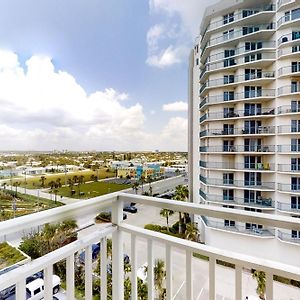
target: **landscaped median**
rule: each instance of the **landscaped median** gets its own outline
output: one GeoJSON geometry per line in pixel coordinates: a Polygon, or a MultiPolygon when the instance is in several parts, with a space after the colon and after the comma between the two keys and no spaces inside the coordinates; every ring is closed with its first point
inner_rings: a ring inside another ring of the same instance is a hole
{"type": "Polygon", "coordinates": [[[10,244],[6,242],[2,242],[4,243],[0,243],[0,271],[16,264],[24,264],[30,261],[30,257],[20,250],[14,247],[10,244]]]}

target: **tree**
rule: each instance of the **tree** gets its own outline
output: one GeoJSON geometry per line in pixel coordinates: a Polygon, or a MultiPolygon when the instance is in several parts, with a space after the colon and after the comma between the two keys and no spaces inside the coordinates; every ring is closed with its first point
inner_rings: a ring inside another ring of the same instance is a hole
{"type": "Polygon", "coordinates": [[[164,284],[166,276],[165,264],[163,260],[159,259],[157,259],[155,260],[154,271],[154,280],[155,288],[157,291],[158,295],[158,299],[163,300],[164,298],[165,291],[164,284]]]}
{"type": "Polygon", "coordinates": [[[13,183],[13,185],[15,188],[15,195],[17,198],[17,190],[19,185],[20,187],[21,183],[17,181],[13,183]]]}
{"type": "Polygon", "coordinates": [[[2,184],[4,190],[5,190],[7,185],[7,183],[5,182],[3,183],[2,184]]]}
{"type": "Polygon", "coordinates": [[[61,179],[62,178],[58,178],[57,177],[56,182],[58,186],[59,189],[62,185],[61,180],[61,179]]]}
{"type": "Polygon", "coordinates": [[[185,238],[192,241],[197,241],[198,233],[198,229],[196,224],[194,223],[190,223],[186,224],[185,234],[185,238]]]}
{"type": "Polygon", "coordinates": [[[256,290],[257,294],[258,295],[260,299],[264,300],[265,299],[266,285],[266,276],[265,272],[255,270],[252,275],[253,278],[256,279],[257,282],[257,286],[256,290]]]}
{"type": "MultiPolygon", "coordinates": [[[[175,200],[182,201],[187,201],[188,197],[188,189],[187,187],[182,185],[177,185],[175,189],[175,200]]],[[[180,235],[182,232],[182,228],[183,222],[182,214],[183,213],[179,212],[179,231],[180,235]]]]}
{"type": "Polygon", "coordinates": [[[70,178],[68,180],[68,184],[70,188],[70,194],[72,197],[72,192],[74,184],[73,180],[70,178]]]}
{"type": "Polygon", "coordinates": [[[137,181],[133,183],[132,188],[135,192],[136,195],[139,188],[139,184],[137,181]]]}
{"type": "Polygon", "coordinates": [[[41,176],[40,180],[39,180],[41,183],[41,187],[44,188],[45,186],[46,177],[45,176],[41,176]]]}
{"type": "Polygon", "coordinates": [[[161,209],[160,214],[160,216],[164,217],[165,219],[166,217],[167,227],[168,232],[169,230],[169,217],[173,215],[174,213],[174,211],[167,209],[161,209]]]}

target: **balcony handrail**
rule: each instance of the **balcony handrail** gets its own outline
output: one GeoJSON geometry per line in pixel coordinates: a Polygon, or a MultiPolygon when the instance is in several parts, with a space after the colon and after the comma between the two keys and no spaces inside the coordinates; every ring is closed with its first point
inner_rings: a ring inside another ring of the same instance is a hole
{"type": "Polygon", "coordinates": [[[276,53],[274,52],[270,52],[268,53],[260,51],[253,55],[259,54],[262,55],[258,58],[252,59],[248,61],[245,61],[245,57],[251,56],[252,54],[248,53],[236,59],[234,57],[230,57],[226,58],[219,62],[215,62],[209,63],[205,66],[201,72],[199,78],[200,76],[200,80],[206,72],[211,71],[216,71],[220,69],[232,68],[233,67],[238,67],[242,65],[244,66],[246,64],[255,62],[263,60],[275,60],[276,58],[276,53]],[[233,60],[234,64],[226,66],[224,66],[224,62],[227,60],[233,60]]]}
{"type": "Polygon", "coordinates": [[[291,2],[295,0],[278,0],[277,5],[278,9],[282,7],[280,6],[282,6],[291,2]]]}
{"type": "Polygon", "coordinates": [[[223,43],[229,42],[233,39],[235,39],[253,34],[256,34],[264,30],[268,31],[269,30],[275,30],[276,26],[276,23],[270,22],[272,23],[262,24],[261,24],[257,26],[253,25],[248,27],[251,28],[259,28],[257,29],[259,30],[250,32],[244,33],[244,29],[242,29],[234,31],[227,36],[221,35],[215,38],[209,40],[205,45],[202,50],[202,56],[208,46],[209,47],[219,45],[223,43]]]}
{"type": "Polygon", "coordinates": [[[251,17],[259,13],[266,12],[274,12],[275,10],[275,5],[271,4],[266,6],[258,8],[251,8],[248,10],[253,10],[253,14],[249,15],[250,16],[243,17],[243,12],[241,11],[234,14],[233,15],[234,21],[230,22],[224,23],[224,20],[220,20],[212,22],[210,22],[208,26],[206,28],[202,36],[202,40],[203,40],[207,32],[214,29],[220,28],[224,26],[232,24],[233,23],[234,25],[236,21],[239,21],[243,19],[251,17]]]}
{"type": "MultiPolygon", "coordinates": [[[[44,270],[45,290],[45,300],[52,299],[52,276],[53,264],[63,259],[67,259],[67,295],[71,300],[70,295],[74,294],[74,253],[85,247],[86,254],[85,273],[86,278],[85,285],[86,299],[92,299],[92,255],[91,246],[93,242],[101,240],[101,245],[105,244],[107,235],[112,234],[113,251],[112,256],[112,272],[113,300],[123,300],[123,289],[123,244],[122,231],[132,234],[132,244],[136,253],[134,238],[139,236],[148,239],[148,267],[153,266],[153,258],[152,245],[153,241],[164,243],[170,256],[172,247],[187,250],[190,254],[197,253],[210,257],[209,265],[215,267],[216,259],[232,263],[241,268],[257,269],[267,273],[267,284],[272,284],[274,274],[291,279],[300,280],[300,268],[290,265],[237,253],[181,239],[160,233],[151,231],[123,223],[122,218],[123,202],[133,202],[154,207],[164,208],[187,213],[223,219],[229,219],[244,223],[257,223],[267,227],[275,227],[293,230],[300,230],[300,220],[291,217],[237,210],[220,207],[210,207],[206,205],[137,195],[132,195],[119,192],[103,196],[73,204],[30,215],[33,224],[38,225],[59,220],[63,217],[70,217],[79,213],[97,209],[112,206],[112,225],[97,231],[31,262],[6,274],[0,276],[0,291],[16,283],[17,299],[23,299],[22,294],[25,295],[25,281],[28,276],[33,274],[37,271],[44,270]]],[[[13,227],[10,232],[18,232],[22,226],[28,227],[28,217],[24,216],[8,221],[0,222],[0,236],[6,235],[3,229],[7,229],[8,225],[13,227]]],[[[148,291],[148,296],[153,299],[153,269],[149,273],[148,284],[152,287],[148,291]]],[[[106,286],[104,278],[106,278],[106,267],[101,273],[101,282],[106,286]]],[[[106,252],[102,251],[101,256],[102,263],[106,266],[106,252]]],[[[137,268],[136,263],[132,263],[132,274],[136,275],[137,268]]],[[[167,295],[172,294],[171,283],[167,288],[167,295]]],[[[215,291],[210,289],[210,299],[214,299],[215,291]]],[[[215,281],[215,275],[209,274],[210,281],[215,281]]],[[[167,270],[171,272],[170,261],[167,261],[167,270]]],[[[137,292],[137,285],[133,284],[133,294],[137,292]]],[[[172,280],[172,274],[168,274],[167,280],[172,280]]],[[[133,283],[138,279],[133,275],[133,283]]],[[[187,271],[192,270],[188,267],[187,271]]]]}
{"type": "Polygon", "coordinates": [[[233,99],[228,100],[224,100],[224,94],[212,96],[209,96],[203,99],[203,101],[206,100],[206,103],[220,103],[225,102],[238,100],[255,98],[264,97],[275,97],[275,89],[263,89],[260,91],[256,91],[247,93],[243,92],[239,93],[234,93],[233,99]]]}
{"type": "Polygon", "coordinates": [[[259,51],[262,51],[266,49],[274,49],[275,51],[276,46],[276,42],[274,41],[264,41],[266,42],[262,42],[262,47],[254,50],[246,50],[245,46],[241,47],[235,49],[235,55],[234,55],[226,57],[225,58],[224,51],[208,56],[208,57],[204,63],[205,64],[212,63],[219,60],[226,59],[235,58],[240,55],[243,54],[245,54],[250,55],[259,51]]]}
{"type": "Polygon", "coordinates": [[[291,85],[286,85],[278,88],[278,96],[286,95],[295,93],[299,93],[300,91],[300,86],[299,84],[294,86],[294,85],[289,84],[291,85]]]}
{"type": "Polygon", "coordinates": [[[300,39],[300,35],[293,35],[293,33],[288,33],[290,34],[285,34],[280,37],[279,36],[278,42],[278,46],[279,46],[285,43],[292,41],[296,41],[300,39]]]}
{"type": "Polygon", "coordinates": [[[245,163],[225,162],[214,162],[200,161],[200,166],[204,168],[209,168],[216,169],[220,168],[221,169],[229,169],[244,170],[248,170],[271,171],[275,169],[275,164],[273,163],[261,162],[263,163],[251,163],[247,164],[245,163]]]}
{"type": "Polygon", "coordinates": [[[280,114],[291,113],[299,113],[300,111],[300,107],[293,107],[290,105],[285,105],[278,107],[277,111],[279,111],[276,113],[280,114]]]}
{"type": "Polygon", "coordinates": [[[225,146],[222,145],[218,146],[200,146],[201,150],[206,150],[202,152],[226,152],[224,153],[231,152],[257,152],[263,154],[265,153],[263,152],[275,152],[275,145],[258,145],[254,146],[236,145],[225,146]]]}
{"type": "Polygon", "coordinates": [[[286,14],[285,15],[278,19],[277,23],[277,27],[281,26],[283,24],[291,21],[298,20],[300,17],[299,13],[296,12],[292,13],[294,12],[286,14]]]}
{"type": "Polygon", "coordinates": [[[47,266],[52,265],[64,259],[70,255],[70,253],[75,253],[88,246],[94,243],[96,243],[103,238],[108,236],[117,230],[117,227],[113,225],[108,225],[107,227],[83,237],[78,240],[73,242],[58,249],[27,264],[21,266],[1,276],[0,277],[0,291],[8,287],[13,285],[17,282],[21,280],[22,278],[26,278],[46,268],[47,266]]]}
{"type": "Polygon", "coordinates": [[[273,71],[264,71],[259,74],[251,74],[235,75],[231,78],[233,78],[233,80],[231,83],[230,81],[226,82],[225,81],[224,77],[222,78],[215,79],[206,81],[203,85],[205,89],[205,87],[214,87],[227,85],[241,82],[246,81],[260,79],[272,78],[271,79],[275,77],[275,72],[273,71]]]}
{"type": "Polygon", "coordinates": [[[268,115],[275,115],[275,109],[273,108],[260,108],[262,109],[257,109],[253,114],[251,110],[238,110],[230,111],[226,113],[224,111],[214,112],[210,112],[205,114],[205,119],[201,120],[203,121],[207,119],[207,120],[216,119],[226,119],[242,117],[250,117],[268,115]]]}

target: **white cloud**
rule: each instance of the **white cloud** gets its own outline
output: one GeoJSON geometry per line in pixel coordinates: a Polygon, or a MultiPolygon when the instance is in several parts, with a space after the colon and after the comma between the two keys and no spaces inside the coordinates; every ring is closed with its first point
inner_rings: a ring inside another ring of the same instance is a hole
{"type": "Polygon", "coordinates": [[[163,35],[165,30],[164,26],[160,24],[156,24],[149,29],[147,33],[147,43],[149,48],[152,51],[156,50],[159,39],[163,38],[163,35]]]}
{"type": "Polygon", "coordinates": [[[148,38],[149,33],[158,33],[159,27],[164,29],[163,33],[159,32],[159,38],[155,38],[155,52],[152,47],[147,37],[148,45],[148,57],[145,62],[149,65],[160,68],[165,68],[177,64],[188,61],[188,49],[193,48],[193,43],[198,34],[202,16],[206,6],[213,4],[218,0],[190,0],[186,1],[180,0],[149,0],[150,13],[153,15],[158,14],[163,14],[165,22],[159,25],[156,25],[150,28],[147,36],[148,38]]]}
{"type": "MultiPolygon", "coordinates": [[[[151,144],[157,141],[163,141],[167,138],[168,130],[163,130],[164,140],[158,135],[145,130],[145,117],[142,105],[138,103],[127,105],[128,94],[119,92],[111,88],[89,94],[78,84],[73,76],[65,71],[57,70],[49,57],[41,56],[32,56],[26,63],[26,68],[21,67],[17,55],[12,52],[0,50],[0,97],[1,115],[0,124],[1,150],[47,150],[52,149],[95,150],[144,150],[160,148],[162,144],[151,144]]],[[[170,150],[177,150],[177,142],[168,144],[170,150]]]]}
{"type": "Polygon", "coordinates": [[[173,149],[177,149],[180,151],[187,151],[187,138],[188,124],[188,120],[185,118],[179,117],[175,117],[170,119],[166,126],[164,127],[160,136],[160,144],[162,148],[162,150],[166,149],[167,150],[173,149]]]}
{"type": "Polygon", "coordinates": [[[169,46],[169,47],[161,51],[160,53],[151,55],[147,58],[146,62],[148,65],[160,68],[165,68],[173,65],[182,62],[182,60],[186,55],[188,50],[184,47],[182,47],[174,48],[173,46],[169,46]]]}
{"type": "Polygon", "coordinates": [[[177,101],[172,103],[166,104],[163,105],[163,111],[176,112],[183,112],[188,110],[188,104],[185,102],[181,101],[177,101]]]}

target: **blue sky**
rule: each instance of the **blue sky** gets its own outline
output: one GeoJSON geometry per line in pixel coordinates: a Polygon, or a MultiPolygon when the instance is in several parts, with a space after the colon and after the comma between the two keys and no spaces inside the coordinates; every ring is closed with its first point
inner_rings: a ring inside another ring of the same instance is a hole
{"type": "Polygon", "coordinates": [[[187,123],[186,106],[183,102],[187,102],[187,78],[188,54],[196,37],[203,9],[210,2],[206,0],[108,0],[59,0],[3,0],[0,16],[0,85],[6,88],[0,91],[0,103],[4,117],[0,118],[0,132],[9,133],[2,137],[1,150],[40,150],[65,148],[76,150],[187,150],[187,123]]]}

